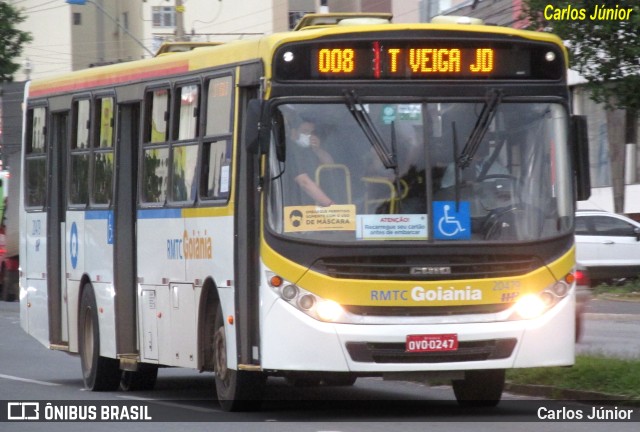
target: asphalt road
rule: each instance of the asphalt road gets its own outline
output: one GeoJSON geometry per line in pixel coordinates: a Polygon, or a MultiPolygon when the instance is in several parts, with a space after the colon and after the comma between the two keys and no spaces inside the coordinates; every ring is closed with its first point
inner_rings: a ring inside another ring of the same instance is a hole
{"type": "Polygon", "coordinates": [[[586,307],[586,312],[592,314],[611,314],[636,315],[640,316],[640,301],[617,301],[597,298],[599,299],[593,299],[589,301],[586,307]]]}
{"type": "MultiPolygon", "coordinates": [[[[493,410],[465,409],[457,407],[450,385],[430,387],[420,383],[408,382],[389,382],[378,379],[359,379],[352,388],[293,388],[280,379],[270,379],[263,411],[243,414],[221,412],[214,397],[213,379],[211,375],[183,369],[161,369],[156,390],[136,393],[114,392],[95,393],[83,391],[79,359],[60,352],[49,351],[19,328],[18,304],[0,302],[0,402],[37,400],[42,401],[75,401],[86,404],[138,404],[150,407],[152,416],[169,416],[170,422],[134,423],[24,423],[0,423],[0,432],[35,431],[67,432],[76,430],[107,431],[160,431],[167,432],[202,431],[227,431],[234,432],[257,431],[390,431],[401,430],[405,432],[435,429],[442,431],[503,431],[516,432],[543,429],[558,431],[578,431],[586,427],[584,423],[546,421],[546,425],[532,423],[539,421],[536,412],[582,410],[587,414],[593,407],[569,401],[554,401],[506,393],[500,405],[493,410]]],[[[612,432],[637,430],[640,408],[635,408],[635,422],[610,423],[607,429],[612,432]]],[[[590,338],[599,321],[587,320],[590,325],[585,335],[590,338]]],[[[605,306],[594,302],[591,312],[605,306]]],[[[590,425],[595,430],[604,425],[590,425]]]]}
{"type": "Polygon", "coordinates": [[[616,301],[600,299],[593,299],[587,304],[585,312],[584,332],[576,347],[577,353],[629,359],[640,359],[640,319],[640,302],[632,301],[616,301]]]}

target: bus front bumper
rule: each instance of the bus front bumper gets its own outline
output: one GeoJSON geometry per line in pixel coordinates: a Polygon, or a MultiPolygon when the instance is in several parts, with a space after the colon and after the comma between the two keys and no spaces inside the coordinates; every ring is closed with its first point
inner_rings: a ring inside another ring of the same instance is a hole
{"type": "Polygon", "coordinates": [[[344,372],[371,374],[390,372],[451,371],[478,369],[505,369],[509,368],[572,365],[574,361],[575,315],[575,296],[569,296],[537,319],[493,322],[464,322],[461,315],[459,322],[446,324],[389,324],[371,325],[339,324],[322,322],[310,317],[281,300],[277,300],[266,310],[262,310],[261,353],[261,366],[265,370],[344,372]],[[455,334],[459,342],[458,350],[421,353],[406,353],[407,335],[436,335],[455,334]]]}

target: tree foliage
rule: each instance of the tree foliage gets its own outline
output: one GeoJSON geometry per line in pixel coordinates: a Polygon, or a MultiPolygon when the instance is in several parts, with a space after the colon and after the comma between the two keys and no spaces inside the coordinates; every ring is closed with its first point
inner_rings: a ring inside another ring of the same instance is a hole
{"type": "Polygon", "coordinates": [[[636,112],[640,109],[640,5],[638,0],[525,0],[524,13],[530,24],[529,29],[554,32],[565,41],[570,53],[571,68],[581,74],[587,81],[595,101],[605,103],[608,107],[624,109],[636,112]],[[598,12],[605,10],[618,11],[615,19],[602,19],[598,12]],[[620,10],[632,10],[628,17],[620,19],[620,10]]]}
{"type": "Polygon", "coordinates": [[[12,61],[21,54],[23,49],[24,44],[32,40],[30,33],[22,31],[15,26],[27,19],[21,12],[5,1],[0,1],[0,82],[8,81],[12,81],[14,73],[19,69],[20,65],[12,61]]]}

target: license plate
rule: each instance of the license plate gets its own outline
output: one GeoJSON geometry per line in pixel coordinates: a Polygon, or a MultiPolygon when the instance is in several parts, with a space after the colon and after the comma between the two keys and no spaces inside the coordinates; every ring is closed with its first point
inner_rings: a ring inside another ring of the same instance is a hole
{"type": "Polygon", "coordinates": [[[458,338],[457,334],[429,334],[427,335],[408,335],[406,339],[406,352],[430,352],[453,351],[458,350],[458,338]]]}

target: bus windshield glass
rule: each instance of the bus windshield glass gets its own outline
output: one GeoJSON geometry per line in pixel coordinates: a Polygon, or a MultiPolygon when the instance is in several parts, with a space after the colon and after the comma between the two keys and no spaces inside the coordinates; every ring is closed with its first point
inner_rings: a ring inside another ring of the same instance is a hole
{"type": "Polygon", "coordinates": [[[375,103],[363,102],[352,95],[339,102],[318,104],[294,103],[278,105],[276,117],[280,120],[274,128],[269,159],[269,188],[268,209],[269,227],[275,234],[311,241],[356,242],[369,240],[386,241],[480,242],[491,241],[529,241],[569,234],[573,221],[572,180],[568,151],[568,115],[563,105],[546,102],[514,102],[503,100],[496,93],[485,100],[457,102],[375,103]]]}

